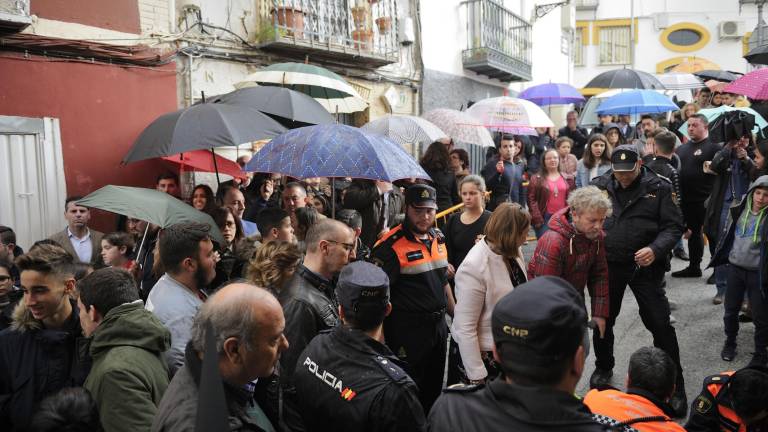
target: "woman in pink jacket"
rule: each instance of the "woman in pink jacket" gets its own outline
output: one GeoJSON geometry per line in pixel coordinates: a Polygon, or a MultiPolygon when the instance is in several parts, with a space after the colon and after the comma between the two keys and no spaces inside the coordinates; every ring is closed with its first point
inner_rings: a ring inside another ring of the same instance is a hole
{"type": "Polygon", "coordinates": [[[484,238],[476,243],[458,269],[455,278],[455,287],[457,300],[451,332],[458,345],[466,374],[471,383],[479,383],[496,376],[501,372],[492,355],[493,342],[491,330],[491,313],[498,300],[517,286],[526,282],[527,278],[521,247],[525,241],[530,227],[530,216],[518,203],[503,203],[498,206],[492,214],[485,227],[484,238]]]}

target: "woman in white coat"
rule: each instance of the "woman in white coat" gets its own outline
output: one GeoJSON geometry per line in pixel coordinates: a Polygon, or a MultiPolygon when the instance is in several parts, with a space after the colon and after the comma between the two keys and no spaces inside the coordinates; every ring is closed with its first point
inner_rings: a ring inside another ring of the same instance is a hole
{"type": "Polygon", "coordinates": [[[493,341],[491,329],[491,313],[498,300],[517,286],[526,282],[527,278],[521,247],[525,241],[530,227],[530,215],[517,203],[503,203],[497,207],[490,217],[484,231],[485,237],[476,243],[458,269],[455,278],[455,287],[457,300],[451,332],[458,345],[466,374],[471,383],[481,383],[498,375],[500,371],[492,356],[493,341]]]}

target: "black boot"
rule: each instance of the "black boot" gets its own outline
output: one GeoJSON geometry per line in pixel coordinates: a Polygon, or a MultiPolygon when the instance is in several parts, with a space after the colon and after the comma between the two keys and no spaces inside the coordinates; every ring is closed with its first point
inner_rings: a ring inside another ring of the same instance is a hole
{"type": "Polygon", "coordinates": [[[726,341],[723,347],[721,352],[721,356],[722,360],[730,362],[734,360],[737,354],[737,349],[736,351],[737,346],[735,342],[726,341]]]}
{"type": "Polygon", "coordinates": [[[690,266],[682,270],[671,273],[672,277],[679,278],[697,278],[702,276],[702,270],[698,267],[690,266]]]}
{"type": "Polygon", "coordinates": [[[596,368],[590,378],[590,389],[603,389],[611,387],[611,379],[613,374],[612,370],[608,370],[596,368]]]}
{"type": "Polygon", "coordinates": [[[675,418],[685,418],[687,414],[688,408],[688,404],[687,397],[685,391],[684,385],[680,384],[676,389],[669,401],[669,404],[673,411],[675,418]]]}

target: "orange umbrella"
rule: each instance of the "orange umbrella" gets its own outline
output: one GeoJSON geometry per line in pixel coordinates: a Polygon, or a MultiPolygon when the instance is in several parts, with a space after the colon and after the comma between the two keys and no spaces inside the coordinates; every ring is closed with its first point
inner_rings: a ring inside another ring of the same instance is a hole
{"type": "Polygon", "coordinates": [[[719,70],[722,68],[720,66],[708,60],[701,58],[691,57],[687,57],[680,63],[669,70],[668,72],[678,72],[689,73],[698,72],[704,70],[719,70]]]}
{"type": "Polygon", "coordinates": [[[208,150],[197,150],[163,157],[163,159],[182,166],[188,170],[193,170],[203,172],[216,172],[239,178],[245,178],[246,174],[236,162],[215,154],[208,150]]]}

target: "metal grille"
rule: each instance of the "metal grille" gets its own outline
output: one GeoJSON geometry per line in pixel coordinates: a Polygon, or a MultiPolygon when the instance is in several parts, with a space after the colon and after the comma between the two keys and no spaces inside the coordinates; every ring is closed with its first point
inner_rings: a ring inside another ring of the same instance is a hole
{"type": "Polygon", "coordinates": [[[531,38],[532,28],[530,24],[501,5],[493,0],[466,0],[468,19],[468,51],[493,50],[514,60],[531,65],[531,38]]]}
{"type": "Polygon", "coordinates": [[[630,64],[630,26],[617,26],[615,27],[602,27],[599,31],[599,63],[603,65],[630,64]]]}

